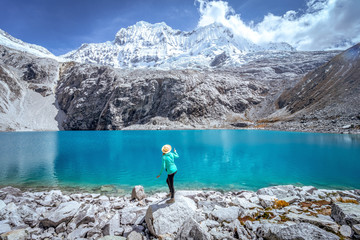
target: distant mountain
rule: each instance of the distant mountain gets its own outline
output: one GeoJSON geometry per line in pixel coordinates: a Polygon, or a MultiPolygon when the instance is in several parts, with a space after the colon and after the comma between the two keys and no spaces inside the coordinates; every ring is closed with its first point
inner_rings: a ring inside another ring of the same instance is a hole
{"type": "MultiPolygon", "coordinates": [[[[310,121],[330,121],[334,124],[339,121],[349,120],[355,122],[360,120],[360,43],[359,43],[333,58],[333,59],[309,73],[295,86],[281,95],[276,102],[277,106],[281,109],[286,109],[294,118],[301,118],[303,123],[310,121]]],[[[320,125],[324,125],[324,123],[317,122],[320,125]]]]}
{"type": "Polygon", "coordinates": [[[8,47],[22,52],[26,52],[34,55],[40,57],[45,57],[54,59],[58,58],[46,49],[46,48],[33,44],[26,43],[12,36],[6,32],[0,29],[0,45],[8,47]]]}
{"type": "Polygon", "coordinates": [[[254,44],[243,37],[233,34],[231,30],[219,24],[213,24],[199,28],[191,32],[187,32],[175,30],[163,23],[152,24],[141,21],[130,27],[120,29],[116,35],[114,41],[102,43],[84,44],[78,49],[66,54],[61,57],[83,63],[93,63],[118,67],[133,67],[137,68],[146,67],[171,68],[190,68],[214,66],[236,66],[246,62],[245,54],[249,53],[265,51],[294,51],[295,49],[286,43],[271,43],[260,45],[254,44]]]}

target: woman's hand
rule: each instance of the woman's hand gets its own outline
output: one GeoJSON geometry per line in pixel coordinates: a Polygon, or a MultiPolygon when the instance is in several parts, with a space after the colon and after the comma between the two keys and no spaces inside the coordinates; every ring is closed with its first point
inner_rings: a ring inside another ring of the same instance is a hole
{"type": "Polygon", "coordinates": [[[176,152],[176,149],[174,147],[174,152],[176,152]]]}
{"type": "Polygon", "coordinates": [[[159,178],[161,176],[159,175],[155,178],[159,178]]]}

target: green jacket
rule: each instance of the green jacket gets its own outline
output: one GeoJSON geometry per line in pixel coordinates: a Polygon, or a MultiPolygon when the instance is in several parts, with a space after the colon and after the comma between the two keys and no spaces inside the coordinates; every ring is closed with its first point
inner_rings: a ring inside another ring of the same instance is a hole
{"type": "Polygon", "coordinates": [[[159,176],[161,175],[164,169],[166,169],[167,173],[170,174],[171,174],[177,171],[177,168],[174,162],[174,159],[179,157],[180,156],[176,153],[178,152],[171,153],[173,152],[170,152],[162,156],[162,163],[161,170],[159,176]]]}

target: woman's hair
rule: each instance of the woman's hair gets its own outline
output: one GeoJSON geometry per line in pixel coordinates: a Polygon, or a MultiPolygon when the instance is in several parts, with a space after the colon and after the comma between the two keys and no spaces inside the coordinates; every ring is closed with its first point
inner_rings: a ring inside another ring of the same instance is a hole
{"type": "Polygon", "coordinates": [[[164,155],[165,155],[165,153],[161,154],[164,155]]]}

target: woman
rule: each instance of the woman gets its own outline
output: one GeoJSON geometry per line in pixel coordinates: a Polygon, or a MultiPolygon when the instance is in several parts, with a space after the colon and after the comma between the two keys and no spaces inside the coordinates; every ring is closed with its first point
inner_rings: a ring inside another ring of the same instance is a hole
{"type": "Polygon", "coordinates": [[[180,157],[177,153],[175,147],[174,149],[174,153],[171,153],[171,146],[169,145],[164,145],[162,148],[163,155],[162,158],[162,165],[160,173],[157,177],[158,179],[165,168],[167,170],[168,176],[166,181],[168,185],[170,192],[170,196],[171,198],[165,203],[174,203],[175,201],[174,197],[175,193],[174,186],[174,176],[177,172],[177,168],[174,162],[174,159],[180,157]]]}

